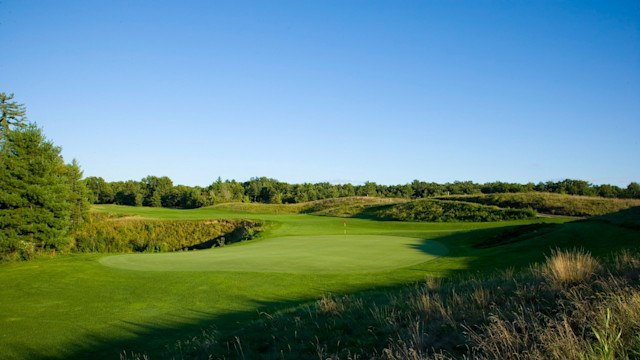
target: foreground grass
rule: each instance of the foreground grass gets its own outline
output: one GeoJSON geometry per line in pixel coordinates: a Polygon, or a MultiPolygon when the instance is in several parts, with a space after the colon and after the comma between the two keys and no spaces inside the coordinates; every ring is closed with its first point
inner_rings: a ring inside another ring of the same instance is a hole
{"type": "MultiPolygon", "coordinates": [[[[488,276],[466,276],[446,280],[430,278],[415,286],[389,292],[349,296],[326,296],[315,302],[291,312],[263,315],[261,319],[237,332],[223,337],[211,330],[173,345],[165,357],[175,359],[382,359],[392,360],[415,359],[627,359],[640,357],[640,253],[628,251],[622,251],[600,262],[583,250],[553,251],[544,263],[534,265],[521,271],[509,270],[488,276]]],[[[123,358],[142,359],[144,355],[125,353],[123,358]]]]}

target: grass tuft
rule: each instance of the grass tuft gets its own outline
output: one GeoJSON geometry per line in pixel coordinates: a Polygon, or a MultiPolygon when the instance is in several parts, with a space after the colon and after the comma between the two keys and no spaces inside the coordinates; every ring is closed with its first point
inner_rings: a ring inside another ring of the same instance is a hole
{"type": "Polygon", "coordinates": [[[541,269],[543,277],[553,286],[560,287],[564,287],[568,285],[583,282],[589,279],[601,266],[596,259],[588,253],[580,249],[575,249],[566,251],[555,249],[550,257],[546,257],[546,262],[541,269]]]}
{"type": "Polygon", "coordinates": [[[330,295],[324,295],[321,299],[317,301],[317,305],[321,313],[326,314],[338,315],[344,308],[343,303],[337,300],[330,295]]]}

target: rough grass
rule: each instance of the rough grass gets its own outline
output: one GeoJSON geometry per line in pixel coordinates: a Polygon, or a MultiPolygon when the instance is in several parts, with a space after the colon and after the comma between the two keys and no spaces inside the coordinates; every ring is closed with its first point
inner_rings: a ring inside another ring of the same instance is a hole
{"type": "MultiPolygon", "coordinates": [[[[562,264],[562,268],[584,268],[586,263],[596,263],[589,253],[578,250],[556,250],[549,255],[544,263],[519,272],[508,270],[492,276],[465,276],[461,278],[435,281],[428,279],[423,283],[397,291],[350,296],[324,296],[316,302],[291,312],[264,314],[260,320],[231,335],[221,336],[212,330],[170,347],[167,358],[181,359],[457,359],[627,359],[640,357],[640,253],[624,251],[602,260],[603,266],[595,266],[578,280],[563,283],[562,287],[557,286],[557,277],[548,277],[548,271],[562,264]]],[[[123,358],[142,358],[142,355],[128,354],[123,358]]]]}
{"type": "Polygon", "coordinates": [[[488,205],[494,205],[505,208],[515,208],[520,209],[531,208],[541,213],[554,215],[575,216],[581,217],[602,215],[615,212],[632,207],[640,206],[640,199],[616,199],[597,197],[570,195],[536,192],[530,192],[528,193],[512,193],[494,194],[471,196],[460,196],[438,197],[438,199],[447,200],[465,201],[470,202],[488,205]]]}
{"type": "Polygon", "coordinates": [[[70,250],[74,252],[97,252],[101,253],[116,252],[163,252],[185,250],[202,249],[222,246],[240,241],[250,240],[262,230],[261,224],[252,220],[229,219],[179,221],[175,220],[151,220],[125,216],[107,217],[100,213],[92,213],[90,222],[85,223],[71,233],[74,241],[70,250]]]}

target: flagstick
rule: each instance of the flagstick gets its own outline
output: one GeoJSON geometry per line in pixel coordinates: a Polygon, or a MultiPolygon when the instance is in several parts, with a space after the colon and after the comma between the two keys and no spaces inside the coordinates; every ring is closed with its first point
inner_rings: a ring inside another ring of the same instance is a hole
{"type": "Polygon", "coordinates": [[[347,231],[346,227],[347,225],[347,221],[345,218],[344,223],[344,232],[345,240],[346,242],[347,235],[347,231]]]}

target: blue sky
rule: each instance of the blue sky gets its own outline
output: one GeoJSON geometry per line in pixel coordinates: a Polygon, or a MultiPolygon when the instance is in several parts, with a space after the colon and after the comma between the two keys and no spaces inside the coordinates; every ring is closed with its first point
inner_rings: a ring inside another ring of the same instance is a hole
{"type": "Polygon", "coordinates": [[[56,145],[62,146],[66,162],[76,157],[87,176],[101,176],[109,181],[139,179],[147,175],[168,176],[178,184],[207,186],[217,178],[246,180],[253,176],[266,176],[292,183],[329,181],[334,182],[404,184],[416,179],[442,183],[456,180],[534,182],[571,178],[623,186],[640,179],[640,4],[636,1],[127,1],[4,1],[0,2],[0,91],[16,94],[16,100],[27,105],[28,120],[36,122],[56,145]]]}

